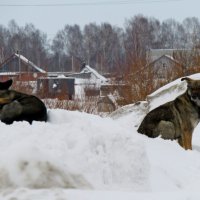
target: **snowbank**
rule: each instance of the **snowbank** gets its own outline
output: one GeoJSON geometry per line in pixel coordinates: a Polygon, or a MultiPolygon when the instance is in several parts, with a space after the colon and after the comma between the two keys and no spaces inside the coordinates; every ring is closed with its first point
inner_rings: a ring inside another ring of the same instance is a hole
{"type": "MultiPolygon", "coordinates": [[[[139,109],[132,105],[126,107],[130,115],[122,115],[114,120],[110,118],[102,118],[97,116],[84,113],[61,110],[49,110],[50,121],[46,123],[34,122],[32,126],[25,122],[17,122],[10,126],[0,123],[1,130],[0,139],[0,199],[33,199],[37,200],[66,199],[72,200],[93,199],[97,200],[104,199],[114,199],[118,200],[127,199],[182,199],[199,199],[200,195],[198,193],[200,182],[200,175],[199,171],[200,167],[200,135],[197,134],[200,130],[200,125],[195,131],[193,143],[194,151],[185,151],[174,141],[166,141],[159,138],[151,139],[136,132],[137,125],[133,122],[143,118],[144,113],[139,109]],[[136,110],[135,115],[129,110],[136,110]],[[124,117],[128,122],[122,120],[124,117]],[[79,190],[72,190],[74,188],[79,190]]],[[[140,104],[141,108],[145,105],[140,104]]]]}
{"type": "MultiPolygon", "coordinates": [[[[57,110],[49,110],[49,122],[45,123],[41,122],[35,122],[31,125],[25,122],[16,122],[11,125],[0,124],[1,131],[0,136],[0,199],[7,200],[15,199],[48,200],[56,199],[79,200],[103,200],[111,199],[120,200],[124,199],[153,200],[159,199],[189,200],[200,199],[199,187],[200,183],[200,175],[199,171],[200,167],[200,124],[196,127],[193,139],[193,151],[186,151],[179,146],[176,141],[167,141],[160,138],[152,139],[137,133],[137,128],[149,108],[149,102],[145,101],[135,104],[126,106],[116,111],[112,114],[112,118],[105,118],[75,111],[57,110]]],[[[176,97],[173,88],[183,88],[176,85],[185,83],[179,81],[172,83],[164,88],[166,92],[162,90],[158,91],[152,95],[153,102],[152,105],[159,105],[160,101],[155,99],[165,96],[169,99],[176,97]],[[171,88],[171,92],[167,88],[171,88]]]]}
{"type": "MultiPolygon", "coordinates": [[[[178,79],[160,88],[151,94],[147,96],[147,100],[149,104],[149,111],[154,109],[155,108],[165,103],[173,100],[177,97],[182,94],[186,91],[187,87],[186,81],[181,81],[181,78],[178,79]]],[[[189,77],[193,79],[200,79],[200,73],[199,73],[188,76],[189,77]]]]}
{"type": "Polygon", "coordinates": [[[109,189],[130,189],[136,191],[145,191],[149,189],[148,176],[149,165],[143,142],[138,134],[132,137],[132,132],[123,128],[111,119],[107,118],[104,119],[96,116],[83,113],[60,110],[49,110],[50,122],[46,123],[34,122],[32,126],[25,122],[19,122],[9,126],[0,123],[1,128],[0,141],[0,188],[15,187],[41,188],[58,187],[66,188],[109,189]]]}

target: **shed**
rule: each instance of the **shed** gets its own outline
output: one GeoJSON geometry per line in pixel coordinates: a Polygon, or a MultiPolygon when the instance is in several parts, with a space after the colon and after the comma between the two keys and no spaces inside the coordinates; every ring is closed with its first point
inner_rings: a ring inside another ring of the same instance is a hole
{"type": "Polygon", "coordinates": [[[42,77],[37,80],[37,90],[39,95],[40,93],[41,98],[52,98],[67,99],[72,100],[74,95],[74,84],[75,80],[74,78],[62,76],[63,77],[42,77]]]}

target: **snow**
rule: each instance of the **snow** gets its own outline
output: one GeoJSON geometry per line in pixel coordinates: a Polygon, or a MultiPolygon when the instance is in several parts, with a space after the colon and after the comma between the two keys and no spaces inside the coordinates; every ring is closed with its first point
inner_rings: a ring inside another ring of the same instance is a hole
{"type": "MultiPolygon", "coordinates": [[[[69,111],[57,109],[48,109],[49,118],[47,123],[41,122],[35,122],[31,125],[26,122],[16,122],[11,125],[6,125],[0,122],[1,131],[0,136],[0,200],[59,200],[63,199],[70,200],[108,200],[112,199],[119,200],[130,200],[134,199],[141,200],[166,200],[170,199],[179,200],[196,200],[200,199],[199,185],[200,185],[200,124],[196,127],[193,139],[193,151],[190,150],[186,151],[178,145],[176,141],[167,141],[160,138],[152,139],[137,133],[137,128],[149,108],[160,104],[161,95],[169,99],[174,99],[177,94],[174,94],[173,87],[177,91],[184,92],[184,86],[178,86],[179,84],[184,85],[184,81],[177,80],[150,95],[152,101],[145,101],[123,107],[114,112],[110,117],[103,118],[98,116],[74,111],[69,111]]],[[[200,75],[192,75],[197,79],[200,75]]]]}
{"type": "Polygon", "coordinates": [[[47,72],[37,66],[32,62],[26,58],[22,55],[16,53],[14,54],[18,57],[24,62],[28,64],[29,64],[38,71],[42,73],[46,73],[47,72]]]}
{"type": "Polygon", "coordinates": [[[82,69],[81,73],[89,72],[93,72],[91,73],[94,74],[96,78],[101,80],[103,84],[104,83],[108,80],[105,78],[105,77],[100,74],[94,69],[92,68],[88,65],[87,65],[82,69]]]}
{"type": "MultiPolygon", "coordinates": [[[[160,88],[151,94],[147,96],[147,101],[149,104],[149,110],[151,110],[165,103],[173,100],[178,96],[182,94],[186,91],[187,87],[186,81],[181,81],[181,78],[178,79],[160,88]]],[[[200,73],[196,73],[198,74],[194,74],[187,77],[189,77],[195,80],[196,78],[196,80],[200,79],[200,73]]]]}

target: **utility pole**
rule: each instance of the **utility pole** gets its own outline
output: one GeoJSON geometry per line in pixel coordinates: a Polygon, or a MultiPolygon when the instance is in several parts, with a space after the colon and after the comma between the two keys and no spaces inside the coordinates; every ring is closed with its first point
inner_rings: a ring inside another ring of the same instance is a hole
{"type": "Polygon", "coordinates": [[[71,69],[72,67],[72,72],[74,72],[74,59],[72,55],[72,64],[71,69]]]}
{"type": "Polygon", "coordinates": [[[19,73],[19,77],[21,81],[21,65],[20,52],[21,51],[17,50],[18,57],[18,61],[19,73]]]}
{"type": "Polygon", "coordinates": [[[59,71],[61,71],[60,64],[60,53],[58,56],[58,65],[59,71]]]}

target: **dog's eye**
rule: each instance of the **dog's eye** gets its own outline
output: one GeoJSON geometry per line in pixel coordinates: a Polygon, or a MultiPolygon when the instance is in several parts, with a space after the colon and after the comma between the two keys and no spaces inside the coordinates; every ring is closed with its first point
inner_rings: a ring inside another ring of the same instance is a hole
{"type": "Polygon", "coordinates": [[[194,99],[195,99],[199,96],[195,95],[190,96],[194,99]]]}

